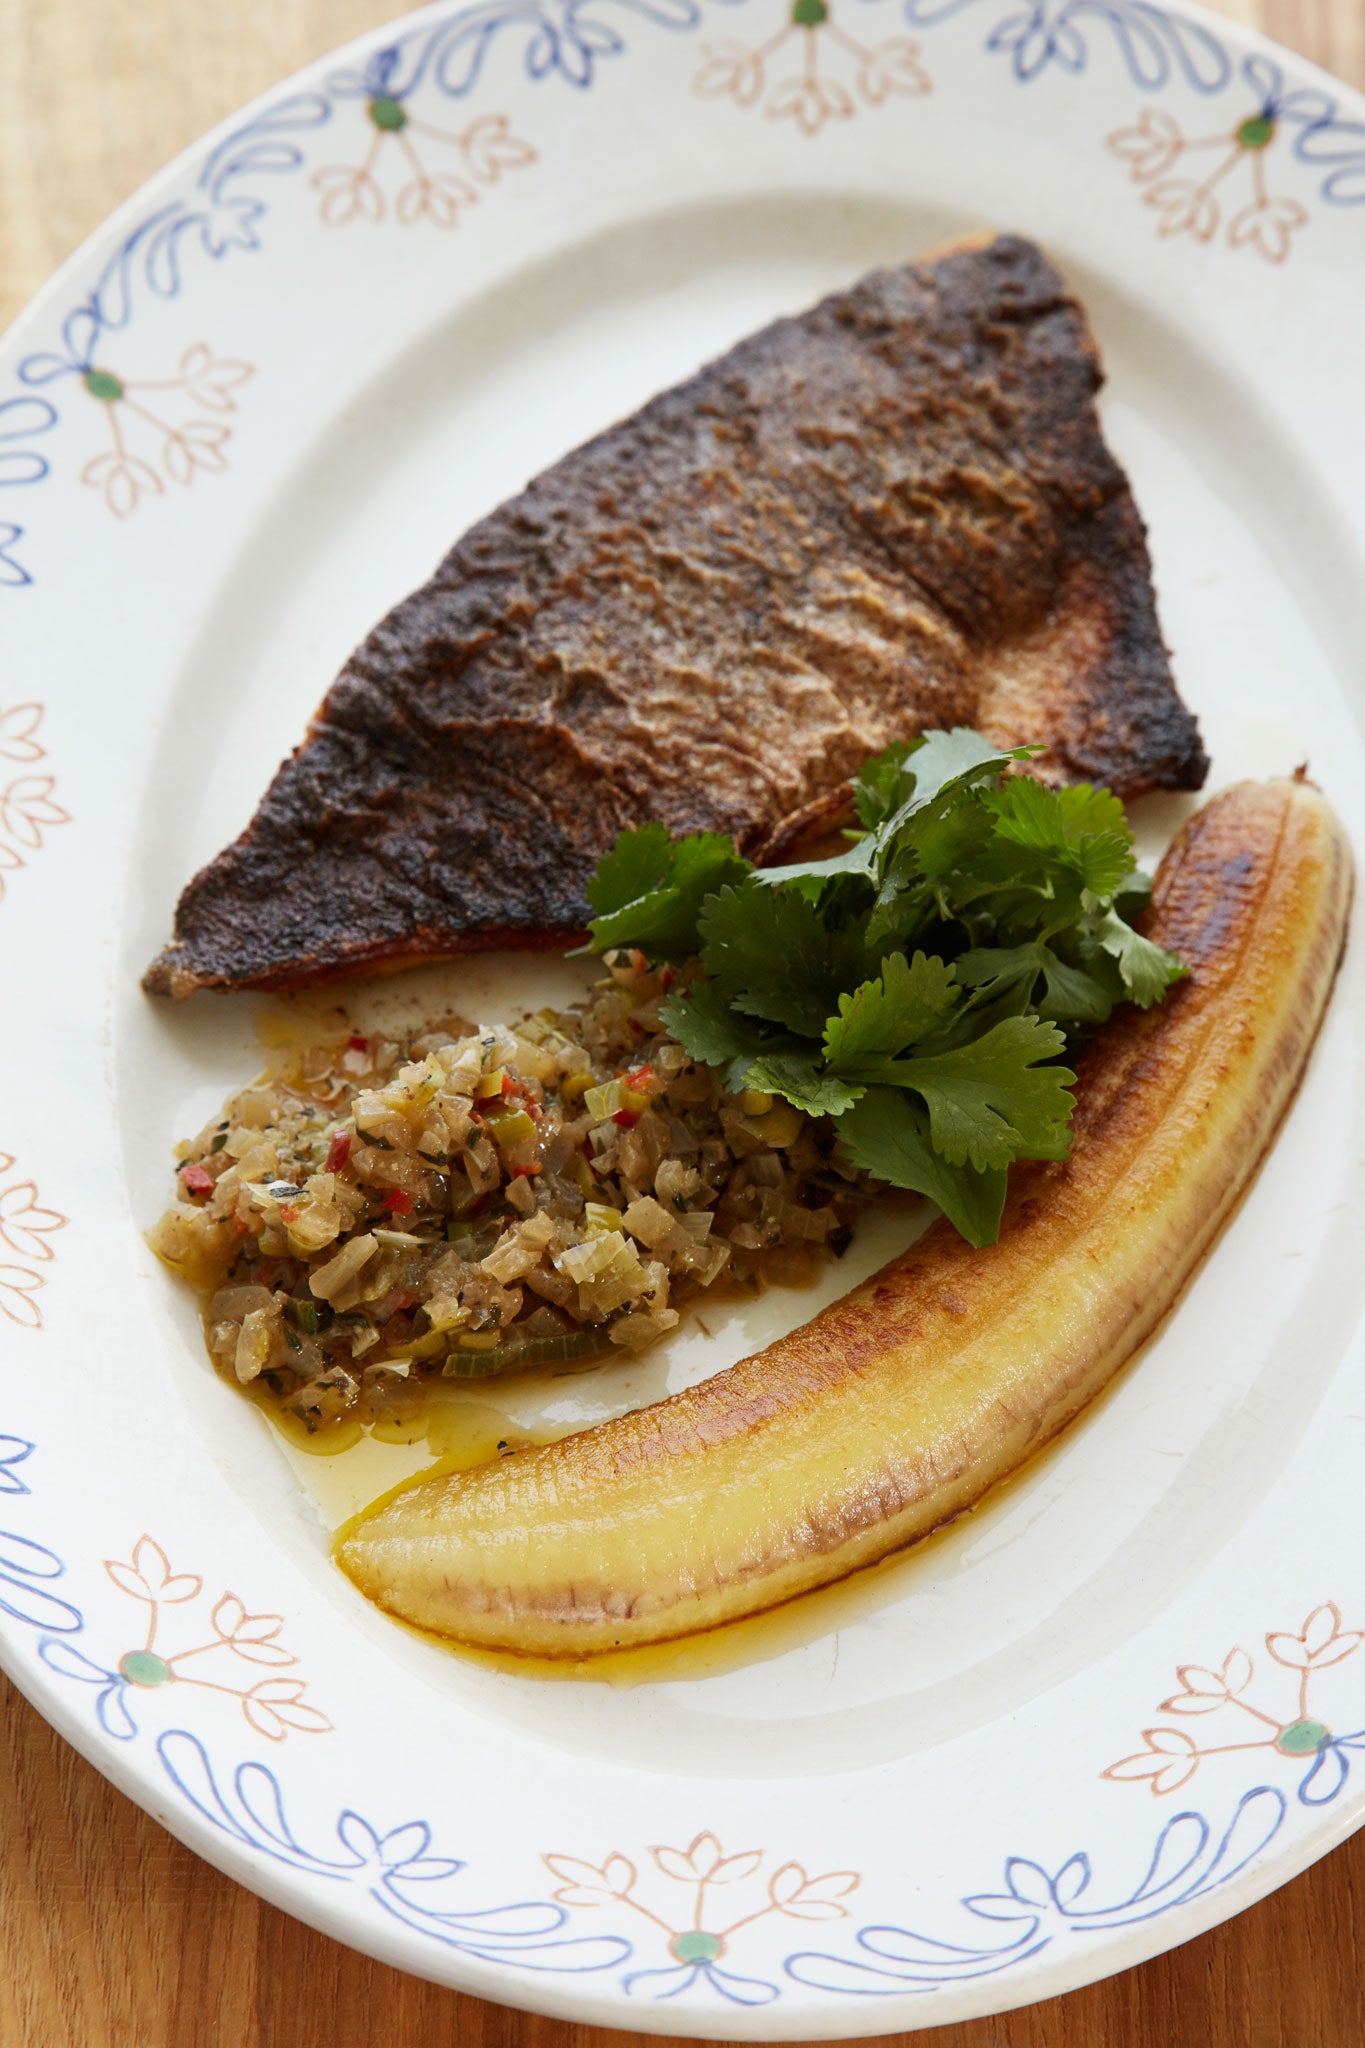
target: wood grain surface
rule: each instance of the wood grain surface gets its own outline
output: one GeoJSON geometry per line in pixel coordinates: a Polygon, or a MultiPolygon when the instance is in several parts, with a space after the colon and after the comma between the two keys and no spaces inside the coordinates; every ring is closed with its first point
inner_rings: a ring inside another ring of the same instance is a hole
{"type": "MultiPolygon", "coordinates": [[[[257,1900],[180,1846],[66,1747],[13,1689],[0,1679],[0,2048],[392,2048],[623,2048],[650,2038],[544,2021],[440,1990],[360,1957],[257,1900]]],[[[396,11],[359,0],[0,0],[0,328],[109,211],[175,153],[263,88],[396,11]]],[[[895,2038],[919,2048],[1363,2048],[1365,2035],[1365,1831],[1302,1877],[1236,1921],[1151,1963],[1066,1998],[982,2022],[895,2038]]],[[[1263,29],[1355,84],[1365,86],[1365,0],[1233,0],[1223,11],[1263,29]]]]}

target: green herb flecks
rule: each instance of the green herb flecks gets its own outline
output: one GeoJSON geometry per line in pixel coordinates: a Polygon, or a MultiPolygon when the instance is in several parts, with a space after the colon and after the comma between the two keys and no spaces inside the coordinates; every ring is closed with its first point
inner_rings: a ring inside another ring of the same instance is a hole
{"type": "Polygon", "coordinates": [[[662,1009],[665,1025],[694,1057],[720,1069],[727,1088],[758,1087],[811,1114],[835,1117],[846,1157],[883,1180],[933,1198],[974,1246],[996,1241],[1009,1166],[1016,1158],[1061,1159],[1068,1153],[1074,1074],[1060,1062],[1070,1035],[1103,1023],[1119,1001],[1150,1007],[1187,970],[1132,927],[1149,894],[1121,803],[1110,791],[1081,784],[1057,790],[1010,770],[1040,750],[1001,750],[963,728],[891,747],[866,762],[851,786],[858,827],[845,850],[829,858],[758,870],[719,834],[671,840],[658,823],[622,833],[589,885],[593,950],[633,944],[655,959],[698,959],[700,971],[662,1009]]]}

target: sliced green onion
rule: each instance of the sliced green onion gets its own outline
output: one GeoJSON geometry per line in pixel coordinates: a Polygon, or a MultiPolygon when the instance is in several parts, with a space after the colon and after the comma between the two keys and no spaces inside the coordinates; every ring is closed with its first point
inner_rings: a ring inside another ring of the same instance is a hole
{"type": "Polygon", "coordinates": [[[602,1356],[611,1348],[600,1331],[583,1331],[516,1343],[501,1344],[494,1349],[475,1352],[464,1350],[450,1353],[443,1368],[443,1375],[456,1378],[481,1377],[540,1364],[602,1356]]]}

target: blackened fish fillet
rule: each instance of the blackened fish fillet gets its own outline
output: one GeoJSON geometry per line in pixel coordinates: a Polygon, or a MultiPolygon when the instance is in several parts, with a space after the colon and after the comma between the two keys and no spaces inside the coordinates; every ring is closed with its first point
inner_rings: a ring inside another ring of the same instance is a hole
{"type": "Polygon", "coordinates": [[[463,537],[428,584],[392,610],[347,664],[244,834],[191,882],[178,903],[174,941],[146,974],[147,988],[183,997],[198,987],[288,987],[480,947],[557,945],[581,931],[594,861],[625,824],[657,817],[673,831],[722,829],[755,858],[789,846],[807,824],[837,811],[844,781],[868,752],[925,728],[971,723],[999,742],[1047,741],[1046,773],[1105,781],[1122,793],[1200,786],[1207,766],[1194,719],[1177,696],[1160,638],[1142,522],[1093,410],[1101,370],[1083,313],[1044,254],[1024,240],[1005,238],[871,276],[799,317],[774,324],[558,463],[463,537]]]}

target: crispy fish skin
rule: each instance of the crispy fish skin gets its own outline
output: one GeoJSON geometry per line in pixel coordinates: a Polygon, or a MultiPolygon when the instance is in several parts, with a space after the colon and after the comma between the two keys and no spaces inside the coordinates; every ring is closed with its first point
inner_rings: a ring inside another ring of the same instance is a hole
{"type": "Polygon", "coordinates": [[[869,752],[926,728],[971,723],[1002,744],[1047,740],[1051,775],[1105,781],[1121,793],[1201,786],[1207,765],[1194,720],[1176,694],[1157,623],[1144,530],[1125,477],[1101,438],[1093,401],[1102,373],[1082,311],[1047,258],[1028,241],[1004,238],[867,278],[797,318],[779,321],[561,461],[465,535],[428,584],[397,606],[350,659],[244,834],[190,883],[178,903],[174,939],[144,977],[149,991],[292,986],[482,947],[557,945],[581,932],[594,862],[624,826],[657,817],[673,832],[724,830],[753,858],[783,851],[801,828],[837,812],[844,782],[869,752]]]}
{"type": "Polygon", "coordinates": [[[341,1569],[382,1608],[435,1633],[520,1654],[579,1656],[688,1634],[768,1607],[880,1559],[957,1515],[1067,1424],[1161,1324],[1254,1176],[1298,1083],[1330,993],[1344,939],[1353,876],[1347,841],[1329,806],[1310,784],[1241,784],[1218,797],[1188,825],[1161,865],[1149,929],[1192,969],[1158,1008],[1120,1013],[1080,1061],[1071,1158],[1014,1168],[999,1243],[974,1251],[943,1221],[861,1287],[764,1351],[655,1406],[470,1471],[414,1481],[357,1518],[336,1546],[341,1569]]]}

